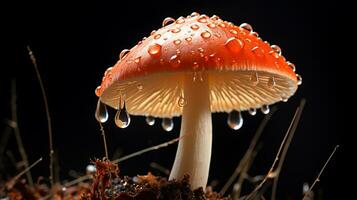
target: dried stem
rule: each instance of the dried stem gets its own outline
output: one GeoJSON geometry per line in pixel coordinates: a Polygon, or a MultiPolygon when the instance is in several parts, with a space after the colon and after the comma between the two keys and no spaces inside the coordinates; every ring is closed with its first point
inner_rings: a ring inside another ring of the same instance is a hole
{"type": "Polygon", "coordinates": [[[147,148],[144,149],[120,158],[113,161],[111,162],[115,164],[121,162],[130,158],[135,157],[144,153],[155,150],[165,147],[166,147],[177,142],[184,137],[179,137],[164,143],[162,143],[158,145],[147,148]]]}
{"type": "Polygon", "coordinates": [[[40,158],[32,164],[31,165],[27,167],[13,178],[7,183],[7,188],[10,189],[13,187],[21,176],[30,171],[30,169],[34,167],[36,165],[41,161],[42,161],[42,157],[40,158]]]}
{"type": "Polygon", "coordinates": [[[10,126],[6,126],[4,131],[0,134],[1,135],[0,142],[0,170],[4,168],[2,167],[5,167],[3,160],[5,150],[10,137],[11,129],[12,129],[10,125],[10,123],[13,121],[7,120],[6,120],[9,125],[10,126]]]}
{"type": "Polygon", "coordinates": [[[76,179],[64,184],[65,187],[69,187],[75,185],[84,181],[92,179],[94,177],[91,175],[84,175],[86,176],[82,176],[76,179]]]}
{"type": "Polygon", "coordinates": [[[44,86],[41,76],[39,72],[36,59],[31,49],[30,50],[30,46],[27,46],[27,48],[30,58],[35,69],[38,81],[40,86],[43,99],[45,107],[46,114],[48,127],[49,147],[49,156],[50,160],[49,167],[50,174],[49,178],[51,186],[52,186],[55,180],[54,180],[53,161],[54,161],[53,156],[54,152],[53,148],[52,129],[50,113],[48,103],[44,86]]]}
{"type": "Polygon", "coordinates": [[[262,121],[257,130],[246,152],[241,161],[236,168],[234,172],[222,188],[219,193],[219,194],[223,196],[236,179],[239,174],[244,166],[248,163],[250,158],[251,158],[252,153],[256,146],[257,142],[261,135],[265,127],[273,114],[275,113],[276,109],[277,108],[273,107],[270,113],[264,117],[263,121],[262,121]]]}
{"type": "MultiPolygon", "coordinates": [[[[246,199],[251,199],[252,196],[256,194],[259,189],[263,186],[266,181],[270,178],[272,179],[276,177],[277,173],[274,170],[276,166],[277,162],[280,158],[282,151],[286,153],[291,142],[289,135],[291,135],[291,139],[292,138],[294,134],[300,119],[305,103],[305,99],[302,99],[298,108],[297,108],[293,118],[287,131],[277,153],[273,163],[267,174],[261,183],[255,188],[253,192],[248,195],[246,199]]],[[[284,157],[285,159],[285,154],[284,157]]]]}
{"type": "Polygon", "coordinates": [[[309,187],[309,191],[306,192],[303,199],[305,198],[307,194],[310,194],[313,188],[316,184],[316,183],[320,181],[320,177],[328,164],[333,156],[334,156],[335,153],[339,147],[339,145],[336,145],[334,149],[325,163],[323,167],[320,171],[317,177],[314,181],[310,188],[309,187]]]}
{"type": "Polygon", "coordinates": [[[285,160],[285,158],[291,142],[295,133],[295,131],[296,129],[301,116],[301,114],[306,102],[305,99],[303,99],[300,104],[299,109],[299,114],[296,119],[297,123],[293,123],[293,125],[290,132],[283,150],[282,151],[281,157],[277,168],[274,172],[275,176],[273,183],[272,190],[272,195],[271,200],[275,200],[276,198],[276,194],[279,177],[282,167],[283,164],[285,160]]]}
{"type": "MultiPolygon", "coordinates": [[[[12,119],[11,123],[8,124],[13,128],[15,137],[17,142],[19,152],[21,156],[25,168],[28,168],[29,166],[27,155],[23,145],[18,124],[17,113],[17,104],[16,85],[16,81],[14,80],[12,80],[12,88],[11,103],[11,107],[12,119]]],[[[33,182],[32,178],[31,173],[30,171],[26,171],[26,175],[28,182],[30,186],[33,186],[33,182]]]]}
{"type": "Polygon", "coordinates": [[[104,149],[105,153],[105,157],[108,159],[109,159],[107,146],[106,137],[103,125],[99,122],[99,123],[101,134],[103,138],[104,149]]]}

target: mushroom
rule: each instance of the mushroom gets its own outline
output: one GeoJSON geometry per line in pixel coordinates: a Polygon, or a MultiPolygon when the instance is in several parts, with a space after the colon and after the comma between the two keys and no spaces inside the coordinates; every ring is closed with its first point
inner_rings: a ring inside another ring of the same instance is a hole
{"type": "Polygon", "coordinates": [[[206,187],[208,178],[211,154],[212,134],[211,112],[229,112],[228,125],[234,129],[239,129],[243,121],[240,111],[247,111],[254,116],[257,108],[261,108],[263,113],[269,113],[269,105],[281,101],[285,101],[294,94],[301,81],[301,77],[295,73],[295,65],[285,60],[279,47],[262,40],[249,24],[243,23],[239,27],[216,16],[210,17],[194,13],[186,17],[181,17],[176,20],[172,18],[166,18],[163,23],[163,27],[151,33],[149,37],[145,37],[129,50],[123,50],[117,63],[106,71],[101,84],[96,90],[96,94],[99,98],[97,113],[99,121],[104,122],[107,117],[104,104],[119,110],[116,116],[117,126],[126,127],[130,121],[129,113],[133,115],[143,115],[148,117],[147,121],[151,126],[155,117],[163,118],[163,127],[167,130],[172,129],[173,125],[171,118],[182,115],[181,130],[180,134],[182,138],[179,142],[176,156],[169,179],[181,179],[186,174],[190,175],[191,188],[206,187]]]}

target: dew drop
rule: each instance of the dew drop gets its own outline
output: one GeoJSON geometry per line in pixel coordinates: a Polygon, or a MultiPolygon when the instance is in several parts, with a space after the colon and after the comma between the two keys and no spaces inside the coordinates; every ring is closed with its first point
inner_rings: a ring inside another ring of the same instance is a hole
{"type": "Polygon", "coordinates": [[[192,38],[190,37],[188,37],[184,39],[188,42],[191,42],[192,40],[192,38]]]}
{"type": "Polygon", "coordinates": [[[282,52],[280,47],[277,45],[271,45],[271,48],[280,56],[282,52]]]}
{"type": "Polygon", "coordinates": [[[90,164],[86,166],[86,171],[87,175],[94,175],[96,173],[96,169],[95,165],[90,164]]]}
{"type": "Polygon", "coordinates": [[[113,68],[114,67],[110,67],[105,71],[104,76],[105,76],[109,73],[110,73],[113,68]]]}
{"type": "Polygon", "coordinates": [[[231,52],[236,53],[240,52],[244,45],[244,44],[240,39],[233,37],[232,37],[228,39],[225,44],[226,48],[228,48],[231,52]]]}
{"type": "Polygon", "coordinates": [[[289,99],[285,96],[282,96],[281,99],[282,102],[287,102],[288,100],[289,99]]]}
{"type": "Polygon", "coordinates": [[[248,112],[251,116],[255,116],[257,112],[255,108],[250,108],[249,110],[248,108],[248,112]]]}
{"type": "Polygon", "coordinates": [[[145,120],[146,122],[149,126],[153,126],[155,123],[155,118],[152,116],[147,116],[145,120]]]}
{"type": "Polygon", "coordinates": [[[176,21],[177,24],[181,24],[185,22],[185,21],[184,17],[180,16],[182,17],[179,17],[176,21]]]}
{"type": "Polygon", "coordinates": [[[173,55],[170,59],[169,63],[170,63],[172,67],[176,68],[180,66],[181,61],[179,59],[177,55],[173,55]]]}
{"type": "Polygon", "coordinates": [[[269,105],[263,105],[261,108],[261,112],[264,114],[268,114],[270,111],[269,105]]]}
{"type": "Polygon", "coordinates": [[[219,16],[215,15],[214,14],[211,18],[211,20],[216,21],[220,19],[219,16]]]}
{"type": "Polygon", "coordinates": [[[174,19],[170,17],[167,17],[163,20],[162,25],[163,27],[173,23],[175,22],[175,19],[174,19]]]}
{"type": "Polygon", "coordinates": [[[241,112],[234,110],[233,111],[229,113],[227,120],[227,123],[230,128],[234,130],[237,130],[241,128],[243,124],[243,119],[241,113],[241,112]]]}
{"type": "Polygon", "coordinates": [[[161,36],[161,34],[156,34],[154,37],[154,39],[159,39],[161,36]]]}
{"type": "Polygon", "coordinates": [[[302,79],[301,75],[297,74],[296,73],[297,81],[298,81],[297,84],[300,85],[302,84],[302,79]]]}
{"type": "Polygon", "coordinates": [[[218,26],[222,27],[220,28],[225,28],[227,26],[223,23],[219,23],[218,26]]]}
{"type": "Polygon", "coordinates": [[[160,57],[161,51],[162,46],[158,44],[154,44],[150,46],[149,45],[148,52],[150,55],[151,56],[156,58],[160,57]]]}
{"type": "Polygon", "coordinates": [[[153,30],[150,34],[150,35],[154,35],[156,32],[156,30],[153,30]]]}
{"type": "Polygon", "coordinates": [[[256,47],[253,47],[251,51],[258,57],[263,57],[264,55],[264,50],[258,47],[259,46],[254,46],[256,47]]]}
{"type": "Polygon", "coordinates": [[[179,28],[175,28],[170,31],[173,33],[177,33],[181,31],[181,29],[179,28]]]}
{"type": "Polygon", "coordinates": [[[218,38],[220,38],[222,36],[218,33],[213,34],[218,38]]]}
{"type": "Polygon", "coordinates": [[[251,33],[250,31],[250,34],[256,37],[259,37],[259,34],[256,32],[252,31],[251,33]]]}
{"type": "Polygon", "coordinates": [[[276,84],[274,76],[270,77],[267,83],[267,84],[269,88],[273,88],[276,84]]]}
{"type": "Polygon", "coordinates": [[[205,15],[201,15],[198,19],[197,21],[201,23],[206,23],[207,21],[207,16],[205,15]]]}
{"type": "Polygon", "coordinates": [[[98,96],[100,96],[101,88],[101,86],[98,86],[95,90],[95,94],[98,96]]]}
{"type": "Polygon", "coordinates": [[[177,39],[172,42],[176,45],[177,45],[181,44],[181,40],[179,39],[177,39]]]}
{"type": "Polygon", "coordinates": [[[141,58],[140,56],[136,58],[135,57],[134,62],[137,64],[140,62],[141,58]]]}
{"type": "Polygon", "coordinates": [[[189,27],[193,30],[198,30],[199,28],[200,27],[196,24],[194,24],[189,27]]]}
{"type": "Polygon", "coordinates": [[[119,103],[119,107],[117,112],[115,116],[115,124],[120,128],[125,128],[129,126],[130,122],[131,121],[130,116],[126,109],[125,101],[123,101],[123,106],[121,109],[121,103],[119,103]]]}
{"type": "Polygon", "coordinates": [[[207,25],[209,28],[216,28],[216,25],[212,23],[211,23],[207,25]]]}
{"type": "Polygon", "coordinates": [[[180,107],[184,107],[187,103],[187,101],[181,94],[178,100],[178,106],[180,107]]]}
{"type": "Polygon", "coordinates": [[[254,30],[253,29],[251,25],[247,23],[242,23],[239,27],[244,29],[250,32],[254,30]]]}
{"type": "Polygon", "coordinates": [[[95,115],[96,120],[101,123],[105,123],[108,119],[108,112],[105,104],[100,101],[100,98],[97,103],[97,105],[95,115]]]}
{"type": "Polygon", "coordinates": [[[238,34],[238,32],[236,30],[232,29],[231,28],[230,33],[234,34],[238,34]]]}
{"type": "Polygon", "coordinates": [[[121,60],[131,51],[129,49],[125,49],[123,50],[122,50],[119,56],[120,61],[121,60]]]}
{"type": "Polygon", "coordinates": [[[250,81],[254,84],[252,85],[257,85],[259,83],[259,79],[258,74],[257,72],[253,72],[253,73],[250,78],[250,81]]]}
{"type": "Polygon", "coordinates": [[[294,73],[296,70],[296,68],[294,64],[288,61],[287,63],[288,65],[293,71],[294,73]]]}
{"type": "Polygon", "coordinates": [[[193,17],[199,16],[200,14],[196,12],[192,12],[190,16],[193,17]]]}
{"type": "Polygon", "coordinates": [[[162,121],[161,126],[162,124],[162,127],[164,130],[169,132],[169,131],[173,130],[174,124],[172,118],[163,118],[162,121]]]}

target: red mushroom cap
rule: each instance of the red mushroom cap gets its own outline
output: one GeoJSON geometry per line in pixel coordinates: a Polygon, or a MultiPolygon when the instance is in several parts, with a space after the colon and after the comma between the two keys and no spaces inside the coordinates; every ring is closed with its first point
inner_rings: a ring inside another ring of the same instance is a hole
{"type": "Polygon", "coordinates": [[[209,73],[211,112],[238,110],[246,110],[250,108],[257,108],[287,99],[296,92],[298,84],[298,78],[294,71],[295,67],[282,56],[280,48],[275,45],[270,46],[268,42],[264,42],[251,28],[247,23],[237,26],[230,22],[224,21],[216,16],[210,17],[194,13],[186,18],[181,17],[176,20],[169,18],[164,20],[163,27],[156,31],[153,31],[149,37],[145,38],[131,49],[123,51],[118,62],[106,71],[101,84],[96,90],[96,95],[100,97],[102,102],[117,109],[120,96],[124,94],[128,112],[135,115],[149,115],[159,117],[169,117],[181,115],[182,107],[178,102],[182,97],[183,74],[192,73],[193,79],[200,81],[200,73],[209,73]]]}

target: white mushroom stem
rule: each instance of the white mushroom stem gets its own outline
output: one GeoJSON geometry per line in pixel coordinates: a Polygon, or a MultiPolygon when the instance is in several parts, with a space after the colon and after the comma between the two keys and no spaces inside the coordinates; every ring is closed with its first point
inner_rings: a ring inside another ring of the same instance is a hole
{"type": "Polygon", "coordinates": [[[186,74],[184,80],[184,97],[188,103],[183,107],[181,129],[180,135],[182,138],[179,142],[173,167],[169,178],[170,180],[174,179],[181,180],[184,176],[186,174],[190,175],[190,179],[191,189],[195,189],[202,186],[204,190],[207,183],[209,171],[211,155],[212,135],[212,123],[210,105],[210,99],[208,75],[202,72],[202,78],[197,76],[195,82],[193,79],[192,74],[186,74]]]}

